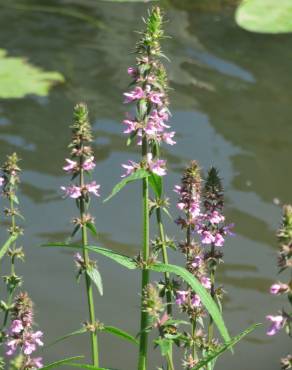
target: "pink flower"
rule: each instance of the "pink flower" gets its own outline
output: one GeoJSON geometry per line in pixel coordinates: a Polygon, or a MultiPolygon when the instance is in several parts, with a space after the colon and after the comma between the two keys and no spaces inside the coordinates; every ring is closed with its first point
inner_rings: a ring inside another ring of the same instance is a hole
{"type": "Polygon", "coordinates": [[[196,199],[191,202],[189,211],[192,217],[195,218],[199,216],[200,214],[200,203],[199,199],[196,199]]]}
{"type": "Polygon", "coordinates": [[[24,328],[22,323],[21,320],[13,320],[10,327],[10,331],[12,334],[16,333],[20,333],[24,328]]]}
{"type": "Polygon", "coordinates": [[[195,256],[192,263],[191,262],[191,266],[195,268],[199,268],[201,265],[203,261],[203,259],[200,255],[196,255],[198,256],[195,256]]]}
{"type": "Polygon", "coordinates": [[[96,181],[92,181],[92,182],[85,185],[85,187],[88,192],[93,194],[98,197],[101,195],[99,193],[100,185],[96,184],[96,181]]]}
{"type": "Polygon", "coordinates": [[[187,297],[189,293],[188,291],[177,291],[176,294],[176,304],[181,305],[186,302],[187,297]]]}
{"type": "Polygon", "coordinates": [[[273,284],[270,288],[270,293],[274,295],[280,294],[288,291],[289,290],[289,286],[286,284],[284,284],[280,282],[278,283],[273,284]]]}
{"type": "Polygon", "coordinates": [[[63,170],[66,172],[74,172],[72,171],[76,170],[77,166],[78,166],[76,161],[74,161],[70,159],[66,158],[65,160],[67,163],[67,165],[63,166],[63,170]]]}
{"type": "Polygon", "coordinates": [[[128,74],[129,75],[134,78],[137,78],[138,73],[137,68],[133,67],[129,67],[127,70],[128,74]]]}
{"type": "Polygon", "coordinates": [[[166,143],[170,145],[175,145],[176,143],[177,142],[173,140],[174,134],[175,136],[175,132],[173,130],[172,132],[164,133],[162,135],[162,140],[166,143]]]}
{"type": "Polygon", "coordinates": [[[122,166],[125,170],[126,168],[126,173],[120,176],[122,177],[126,177],[132,174],[137,169],[141,166],[140,165],[133,161],[129,160],[128,161],[128,165],[126,164],[122,164],[122,166]]]}
{"type": "Polygon", "coordinates": [[[75,253],[73,257],[74,259],[74,260],[78,266],[79,266],[79,265],[84,263],[84,261],[80,253],[76,252],[78,253],[75,253]]]}
{"type": "Polygon", "coordinates": [[[37,368],[38,369],[43,367],[42,358],[43,357],[31,358],[29,357],[26,362],[25,364],[25,368],[28,369],[33,369],[37,368]]]}
{"type": "Polygon", "coordinates": [[[94,169],[96,165],[94,161],[94,157],[92,156],[90,157],[83,162],[82,168],[86,171],[90,171],[94,169]]]}
{"type": "Polygon", "coordinates": [[[201,300],[199,296],[198,295],[194,295],[191,300],[191,302],[192,306],[197,307],[199,307],[201,304],[201,300]]]}
{"type": "Polygon", "coordinates": [[[38,331],[34,333],[25,333],[23,340],[24,340],[23,345],[23,350],[24,354],[29,355],[37,349],[37,345],[39,346],[43,346],[43,343],[40,338],[44,335],[43,334],[41,331],[38,331]]]}
{"type": "Polygon", "coordinates": [[[127,119],[123,121],[123,124],[126,125],[126,129],[123,132],[127,134],[129,134],[135,131],[136,131],[137,127],[137,122],[134,121],[129,119],[127,119]]]}
{"type": "Polygon", "coordinates": [[[19,343],[19,339],[11,339],[13,340],[9,340],[6,344],[6,345],[8,348],[7,352],[6,350],[6,355],[10,356],[14,354],[17,349],[17,347],[19,343]]]}
{"type": "Polygon", "coordinates": [[[210,278],[206,277],[207,276],[202,276],[200,279],[200,281],[204,288],[205,287],[207,289],[211,289],[211,282],[210,278]]]}
{"type": "Polygon", "coordinates": [[[149,153],[147,155],[147,161],[149,168],[150,171],[158,175],[158,176],[162,176],[166,175],[166,170],[165,165],[166,167],[166,162],[167,161],[158,159],[153,161],[152,159],[152,155],[153,154],[149,153]]]}
{"type": "Polygon", "coordinates": [[[5,181],[4,177],[0,176],[0,187],[2,187],[4,185],[5,181]]]}
{"type": "Polygon", "coordinates": [[[285,321],[284,317],[281,315],[274,316],[270,315],[269,315],[265,318],[271,322],[271,325],[268,330],[267,333],[268,336],[272,336],[274,335],[283,328],[285,321]]]}
{"type": "Polygon", "coordinates": [[[181,186],[177,185],[175,185],[173,191],[179,194],[181,193],[181,188],[182,190],[181,186]]]}
{"type": "Polygon", "coordinates": [[[214,211],[209,215],[208,214],[209,221],[213,224],[219,224],[220,222],[224,222],[225,218],[224,216],[217,211],[216,210],[214,211]]]}
{"type": "Polygon", "coordinates": [[[159,105],[157,106],[162,106],[163,102],[162,104],[161,98],[165,95],[161,93],[151,92],[147,96],[149,100],[154,104],[159,105]]]}
{"type": "Polygon", "coordinates": [[[220,234],[222,233],[218,233],[215,236],[215,238],[214,242],[215,246],[220,247],[222,247],[224,244],[224,239],[222,235],[220,234]]]}
{"type": "Polygon", "coordinates": [[[213,235],[208,231],[206,230],[201,232],[201,242],[204,244],[210,244],[214,243],[215,239],[213,235]]]}
{"type": "Polygon", "coordinates": [[[142,88],[138,86],[133,90],[128,93],[125,93],[123,94],[125,97],[124,103],[129,103],[134,101],[137,100],[144,98],[144,92],[142,88]]]}
{"type": "Polygon", "coordinates": [[[62,189],[65,193],[65,197],[69,197],[73,199],[77,199],[77,198],[81,197],[81,188],[75,185],[71,185],[67,187],[63,186],[61,186],[61,191],[62,189]]]}

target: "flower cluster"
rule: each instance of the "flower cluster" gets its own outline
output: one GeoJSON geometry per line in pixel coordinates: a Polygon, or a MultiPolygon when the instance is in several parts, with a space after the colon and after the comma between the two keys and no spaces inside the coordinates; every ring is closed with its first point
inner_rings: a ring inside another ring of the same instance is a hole
{"type": "MultiPolygon", "coordinates": [[[[130,141],[136,137],[138,145],[142,145],[144,139],[144,143],[147,148],[145,153],[146,169],[161,177],[166,174],[165,166],[167,161],[158,159],[157,147],[162,143],[173,145],[175,144],[174,138],[175,132],[169,131],[170,127],[167,123],[169,119],[170,113],[168,109],[168,89],[166,72],[160,60],[162,56],[159,41],[163,36],[162,25],[162,17],[159,7],[154,7],[150,13],[146,25],[146,29],[137,45],[136,51],[137,55],[136,62],[136,67],[128,67],[128,74],[133,78],[132,85],[136,86],[130,91],[124,93],[124,103],[136,103],[137,108],[135,117],[128,112],[123,123],[125,127],[124,133],[129,136],[130,141]]],[[[126,169],[126,173],[122,177],[128,176],[143,165],[130,161],[129,164],[121,165],[126,169]]]]}
{"type": "Polygon", "coordinates": [[[7,333],[6,344],[7,349],[6,354],[10,356],[14,355],[19,350],[23,357],[23,363],[21,368],[26,370],[31,369],[37,369],[42,367],[42,357],[31,358],[31,354],[37,350],[38,346],[43,346],[42,338],[43,334],[41,331],[33,331],[33,304],[27,293],[20,293],[15,299],[11,320],[11,324],[7,333]]]}
{"type": "Polygon", "coordinates": [[[196,227],[196,230],[201,239],[201,243],[205,245],[210,245],[216,247],[223,247],[226,235],[232,235],[230,230],[234,225],[225,225],[225,218],[223,214],[224,200],[223,188],[216,168],[212,167],[209,171],[207,177],[203,192],[203,197],[204,213],[200,215],[200,219],[196,227]]]}
{"type": "Polygon", "coordinates": [[[68,197],[79,200],[82,198],[88,203],[90,193],[98,197],[100,196],[99,192],[100,186],[94,180],[88,183],[84,183],[84,172],[89,173],[96,167],[92,149],[90,145],[92,141],[92,135],[91,128],[88,117],[88,111],[86,105],[81,103],[75,106],[74,111],[74,122],[72,126],[72,141],[69,147],[71,150],[71,158],[65,158],[66,163],[63,167],[63,170],[67,173],[72,174],[72,180],[78,177],[80,181],[78,185],[74,184],[67,186],[62,186],[61,188],[64,192],[65,197],[68,197]]]}
{"type": "MultiPolygon", "coordinates": [[[[282,224],[277,234],[279,243],[279,250],[278,265],[280,269],[280,272],[292,267],[292,205],[287,205],[283,207],[282,224]]],[[[283,309],[276,315],[267,315],[266,319],[270,322],[270,326],[267,331],[267,335],[272,336],[284,328],[291,337],[292,333],[292,312],[290,307],[290,313],[283,309]]],[[[292,307],[292,282],[291,278],[289,282],[285,283],[279,281],[273,284],[270,288],[270,293],[273,295],[281,295],[286,294],[292,307]]],[[[289,355],[281,360],[282,369],[288,369],[292,367],[292,356],[289,355]]]]}

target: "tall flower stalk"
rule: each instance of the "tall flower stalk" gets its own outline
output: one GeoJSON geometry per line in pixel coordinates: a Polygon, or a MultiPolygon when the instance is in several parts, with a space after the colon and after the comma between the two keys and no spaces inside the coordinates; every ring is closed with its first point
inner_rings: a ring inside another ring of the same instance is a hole
{"type": "MultiPolygon", "coordinates": [[[[287,295],[290,308],[288,310],[285,308],[278,312],[277,315],[267,315],[266,318],[270,322],[270,326],[267,332],[267,335],[272,336],[282,329],[284,329],[289,336],[292,337],[292,261],[292,205],[284,205],[283,210],[282,223],[277,233],[279,245],[278,261],[279,273],[291,270],[290,280],[285,283],[278,281],[270,287],[270,293],[273,295],[287,295]]],[[[292,368],[292,354],[288,354],[287,356],[281,359],[281,369],[288,369],[292,368]]]]}
{"type": "MultiPolygon", "coordinates": [[[[19,203],[17,195],[17,192],[20,181],[20,177],[19,176],[21,171],[19,167],[19,159],[16,153],[11,154],[13,155],[8,156],[6,161],[3,165],[1,169],[2,174],[0,178],[0,183],[2,190],[2,196],[7,199],[7,207],[4,208],[4,215],[10,219],[10,224],[8,228],[8,232],[10,236],[16,236],[23,234],[23,230],[17,223],[17,219],[23,218],[18,207],[19,203]]],[[[24,253],[22,247],[18,247],[15,240],[5,254],[10,258],[10,275],[5,276],[4,279],[6,285],[8,296],[6,304],[2,304],[2,309],[5,311],[2,329],[4,329],[6,325],[12,305],[13,297],[16,290],[22,283],[22,278],[16,274],[15,262],[18,259],[24,260],[24,253]]]]}
{"type": "MultiPolygon", "coordinates": [[[[216,169],[212,167],[209,171],[203,189],[201,187],[201,181],[200,170],[197,162],[192,161],[183,174],[181,184],[174,187],[175,192],[179,194],[179,200],[177,204],[178,209],[182,211],[184,215],[179,217],[176,222],[186,233],[186,239],[179,244],[179,248],[186,258],[186,269],[195,276],[210,293],[212,297],[221,308],[222,288],[215,288],[215,271],[222,258],[224,241],[226,235],[231,234],[230,229],[232,225],[225,225],[225,218],[222,213],[224,204],[223,193],[223,188],[216,169]],[[200,240],[200,244],[195,238],[197,235],[200,240]]],[[[187,369],[192,369],[199,361],[201,355],[204,356],[210,352],[216,350],[218,346],[218,341],[214,338],[213,327],[213,320],[210,314],[208,321],[208,333],[203,332],[205,325],[202,324],[206,321],[206,311],[202,305],[200,297],[192,291],[191,287],[181,288],[176,290],[176,301],[181,311],[187,314],[191,325],[191,332],[186,336],[185,341],[186,353],[183,365],[187,369]]]]}
{"type": "MultiPolygon", "coordinates": [[[[141,38],[136,47],[136,66],[128,68],[128,73],[133,79],[134,90],[124,93],[125,103],[136,102],[136,115],[127,114],[126,118],[123,122],[126,127],[124,133],[129,134],[129,142],[136,138],[137,144],[141,146],[141,152],[142,158],[140,163],[136,163],[130,160],[128,164],[121,165],[126,169],[126,173],[122,176],[128,176],[140,169],[145,169],[150,173],[152,180],[166,174],[166,161],[159,158],[159,145],[163,142],[170,144],[175,143],[172,139],[174,132],[166,131],[169,127],[166,123],[169,117],[167,92],[166,73],[159,59],[163,56],[160,47],[160,40],[163,36],[161,10],[157,7],[153,7],[148,16],[146,22],[146,30],[141,33],[141,38]]],[[[149,271],[147,267],[147,262],[150,256],[149,217],[150,206],[149,201],[149,176],[145,176],[142,180],[142,187],[143,229],[143,239],[141,255],[144,263],[142,270],[141,303],[141,313],[140,336],[139,359],[138,369],[143,370],[147,368],[147,349],[148,335],[146,330],[149,323],[148,311],[143,310],[143,293],[149,282],[149,271]]],[[[164,263],[168,263],[166,248],[166,244],[160,208],[158,206],[156,212],[164,263]]],[[[168,310],[171,310],[171,297],[168,292],[169,307],[168,310]]],[[[168,285],[169,277],[167,273],[165,273],[166,285],[168,285]]]]}
{"type": "Polygon", "coordinates": [[[71,127],[72,131],[72,140],[69,146],[71,150],[71,158],[66,158],[66,164],[63,168],[65,172],[72,174],[72,180],[76,180],[76,183],[73,183],[67,187],[62,186],[65,195],[76,200],[76,204],[79,210],[79,216],[73,220],[75,226],[73,235],[81,229],[82,239],[82,250],[83,256],[77,254],[74,259],[80,269],[80,273],[85,271],[85,280],[89,314],[89,322],[91,342],[92,356],[92,362],[94,366],[98,367],[99,363],[99,356],[97,332],[97,324],[95,318],[95,313],[93,293],[93,287],[89,271],[93,268],[94,262],[90,260],[87,248],[88,240],[87,229],[91,230],[95,230],[94,221],[93,217],[88,212],[91,194],[99,198],[99,192],[100,186],[94,181],[86,182],[86,175],[90,175],[95,166],[93,151],[90,145],[92,141],[92,135],[91,128],[88,117],[88,111],[85,104],[77,104],[74,109],[74,122],[71,127]]]}

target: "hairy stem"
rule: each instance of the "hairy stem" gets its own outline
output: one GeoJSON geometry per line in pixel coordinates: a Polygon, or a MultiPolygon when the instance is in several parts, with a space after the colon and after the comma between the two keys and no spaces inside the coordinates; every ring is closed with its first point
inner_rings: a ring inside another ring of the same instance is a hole
{"type": "MultiPolygon", "coordinates": [[[[143,310],[143,297],[144,291],[149,282],[149,271],[147,268],[143,268],[142,273],[141,300],[140,342],[139,351],[139,357],[138,370],[147,370],[147,358],[148,336],[146,329],[148,325],[149,320],[148,313],[143,310]]],[[[149,255],[149,182],[147,177],[143,179],[142,189],[143,205],[143,243],[142,256],[144,261],[147,262],[149,255]]],[[[142,144],[142,154],[143,158],[146,158],[147,152],[147,140],[144,136],[142,144]]]]}
{"type": "MultiPolygon", "coordinates": [[[[214,300],[215,294],[215,271],[216,265],[212,263],[210,271],[211,289],[211,295],[214,300]]],[[[208,335],[208,339],[209,345],[212,343],[214,332],[214,328],[213,319],[211,315],[209,315],[208,335]]],[[[215,256],[214,255],[215,249],[214,244],[212,244],[211,251],[211,257],[215,256]]]]}
{"type": "MultiPolygon", "coordinates": [[[[87,269],[89,265],[89,258],[88,251],[85,247],[88,245],[87,230],[85,224],[85,200],[83,196],[80,199],[80,213],[82,228],[82,235],[83,257],[87,269]]],[[[90,277],[85,273],[86,288],[88,304],[89,312],[90,324],[95,325],[95,313],[94,304],[92,283],[90,277]]],[[[89,333],[91,337],[92,357],[92,362],[94,366],[99,367],[99,359],[98,340],[96,330],[89,333]]],[[[80,162],[80,187],[83,188],[84,184],[84,172],[82,168],[82,156],[80,162]]]]}

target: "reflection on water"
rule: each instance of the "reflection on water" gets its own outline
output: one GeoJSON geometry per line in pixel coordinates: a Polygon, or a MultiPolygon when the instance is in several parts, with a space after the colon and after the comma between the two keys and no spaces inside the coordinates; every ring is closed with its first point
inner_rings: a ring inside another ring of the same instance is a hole
{"type": "MultiPolygon", "coordinates": [[[[281,299],[271,298],[267,292],[276,274],[276,248],[274,234],[280,215],[280,208],[273,204],[273,199],[278,198],[283,202],[291,202],[291,173],[288,168],[292,134],[290,94],[292,74],[291,67],[292,40],[290,36],[267,36],[250,34],[237,28],[232,20],[232,9],[215,6],[210,13],[205,7],[196,12],[190,0],[182,2],[170,1],[166,9],[169,20],[166,31],[173,37],[165,41],[165,52],[171,59],[168,69],[173,90],[171,94],[173,116],[172,125],[177,132],[177,147],[164,149],[171,169],[166,185],[173,204],[176,198],[172,193],[173,185],[179,181],[181,170],[189,159],[197,158],[205,169],[212,165],[218,166],[226,188],[228,219],[236,224],[236,235],[226,244],[225,257],[219,276],[227,291],[225,317],[233,334],[254,322],[263,322],[265,314],[275,312],[281,305],[281,299]]],[[[9,55],[25,56],[34,64],[46,70],[57,70],[65,76],[66,82],[61,86],[56,86],[45,100],[32,96],[21,99],[0,101],[0,158],[15,150],[21,156],[23,169],[22,206],[26,218],[23,244],[27,251],[27,263],[19,268],[38,309],[37,320],[46,333],[47,342],[79,327],[86,314],[82,286],[75,284],[72,253],[36,247],[45,241],[63,240],[69,236],[71,228],[70,220],[76,211],[73,203],[61,199],[60,187],[68,181],[61,171],[70,134],[68,127],[75,102],[82,100],[88,103],[96,137],[95,147],[98,164],[96,174],[97,179],[102,185],[102,195],[106,197],[122,172],[119,165],[129,158],[135,158],[135,148],[126,147],[120,124],[125,108],[122,104],[122,94],[129,82],[125,69],[133,63],[132,49],[136,39],[135,29],[140,28],[139,21],[147,8],[146,4],[116,4],[89,0],[83,3],[82,9],[102,22],[106,27],[99,29],[76,19],[37,12],[32,13],[1,9],[0,17],[1,21],[0,47],[7,49],[9,55]]],[[[131,185],[106,205],[98,201],[94,204],[100,244],[130,255],[137,253],[141,226],[138,202],[140,190],[136,183],[131,185]]],[[[105,290],[104,298],[97,297],[97,315],[100,320],[123,328],[133,333],[137,332],[140,276],[135,272],[129,272],[101,257],[98,264],[103,275],[105,290]]],[[[246,370],[246,359],[248,355],[250,370],[273,370],[278,367],[278,358],[289,351],[283,335],[267,340],[262,327],[238,347],[234,356],[228,354],[219,361],[223,369],[246,370]]],[[[127,370],[135,368],[135,354],[131,345],[106,336],[102,340],[102,363],[109,366],[127,370]],[[118,351],[113,359],[111,347],[118,351]]],[[[86,342],[76,338],[46,350],[47,360],[73,354],[88,353],[86,342]]],[[[181,236],[173,223],[167,220],[169,233],[179,240],[181,236]]],[[[79,0],[62,2],[78,10],[79,0]]],[[[171,261],[179,263],[182,259],[174,253],[171,261]]],[[[157,351],[152,359],[153,363],[159,356],[157,351]]]]}

